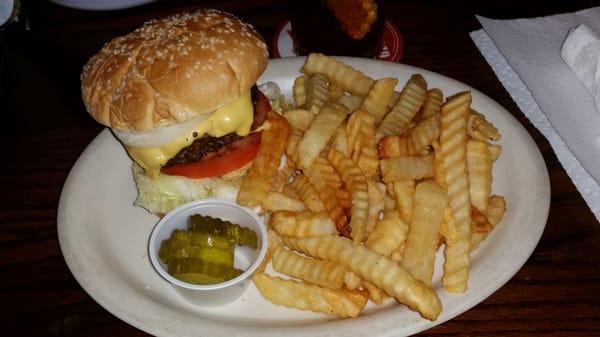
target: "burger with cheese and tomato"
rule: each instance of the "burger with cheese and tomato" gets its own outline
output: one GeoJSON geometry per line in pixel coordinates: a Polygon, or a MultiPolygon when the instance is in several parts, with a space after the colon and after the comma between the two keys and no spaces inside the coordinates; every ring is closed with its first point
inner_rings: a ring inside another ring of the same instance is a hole
{"type": "Polygon", "coordinates": [[[113,39],[86,63],[81,76],[83,100],[89,113],[100,123],[109,127],[124,146],[133,161],[133,174],[138,190],[138,197],[135,203],[155,213],[164,213],[185,202],[197,199],[212,197],[234,198],[242,178],[258,151],[261,139],[260,132],[270,106],[268,99],[258,90],[255,83],[266,67],[268,54],[264,41],[252,27],[230,14],[216,10],[200,10],[195,12],[180,14],[148,22],[138,29],[124,36],[113,39]]]}

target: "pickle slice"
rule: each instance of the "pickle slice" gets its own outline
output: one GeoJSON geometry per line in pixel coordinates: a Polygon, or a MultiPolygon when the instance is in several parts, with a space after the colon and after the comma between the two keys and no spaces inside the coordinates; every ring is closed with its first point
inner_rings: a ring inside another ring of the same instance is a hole
{"type": "Polygon", "coordinates": [[[225,237],[206,233],[193,232],[185,230],[174,230],[170,238],[162,242],[159,252],[159,257],[164,263],[168,263],[170,258],[180,258],[197,256],[199,254],[195,250],[205,248],[213,248],[229,252],[228,256],[231,255],[231,259],[233,259],[233,254],[234,244],[225,237]]]}
{"type": "Polygon", "coordinates": [[[229,249],[231,241],[227,237],[222,235],[218,235],[206,232],[195,232],[188,230],[177,229],[172,232],[171,237],[167,240],[172,241],[188,241],[197,246],[204,247],[215,247],[225,249],[229,249]]]}
{"type": "Polygon", "coordinates": [[[173,276],[178,279],[185,282],[196,284],[213,284],[222,282],[226,281],[225,279],[212,277],[205,274],[197,273],[184,273],[182,274],[174,274],[173,276]]]}
{"type": "Polygon", "coordinates": [[[229,247],[224,249],[213,247],[205,247],[195,246],[189,242],[176,240],[174,241],[164,241],[159,252],[159,257],[163,263],[168,263],[172,259],[194,258],[203,259],[210,263],[221,264],[228,266],[233,266],[234,256],[234,245],[228,242],[229,247]]]}
{"type": "Polygon", "coordinates": [[[233,243],[248,246],[252,248],[257,248],[258,242],[256,233],[251,229],[217,218],[195,214],[190,217],[189,229],[194,232],[207,233],[225,237],[233,243]]]}
{"type": "Polygon", "coordinates": [[[207,233],[194,232],[190,232],[190,240],[192,244],[201,247],[213,247],[223,249],[231,249],[233,246],[231,241],[225,236],[215,235],[207,233]]]}
{"type": "Polygon", "coordinates": [[[236,277],[242,273],[241,270],[228,266],[213,263],[197,258],[186,258],[182,259],[173,259],[168,262],[168,273],[174,276],[184,274],[202,274],[210,277],[224,280],[228,280],[236,277]]]}
{"type": "Polygon", "coordinates": [[[189,257],[192,258],[201,259],[207,262],[211,263],[224,265],[229,267],[233,267],[234,255],[233,249],[228,250],[216,248],[209,247],[207,248],[198,248],[192,251],[189,257]]]}

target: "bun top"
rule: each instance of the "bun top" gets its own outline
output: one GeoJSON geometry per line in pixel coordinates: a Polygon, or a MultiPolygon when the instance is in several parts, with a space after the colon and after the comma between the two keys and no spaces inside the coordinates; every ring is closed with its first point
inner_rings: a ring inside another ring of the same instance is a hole
{"type": "Polygon", "coordinates": [[[182,122],[200,114],[208,113],[232,101],[249,90],[266,67],[268,54],[265,43],[252,26],[225,12],[210,9],[180,14],[148,22],[138,29],[124,36],[113,39],[86,63],[81,76],[83,100],[89,113],[100,123],[119,130],[145,131],[160,126],[182,122]]]}

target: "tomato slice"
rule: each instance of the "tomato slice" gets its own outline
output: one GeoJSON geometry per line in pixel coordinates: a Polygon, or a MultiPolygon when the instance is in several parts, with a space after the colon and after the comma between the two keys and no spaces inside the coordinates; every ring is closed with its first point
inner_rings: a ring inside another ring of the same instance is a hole
{"type": "Polygon", "coordinates": [[[166,174],[184,176],[190,178],[205,178],[219,176],[226,174],[242,167],[254,159],[256,156],[260,147],[261,139],[261,132],[255,132],[226,146],[218,151],[207,156],[196,162],[176,165],[162,168],[161,172],[166,174]]]}

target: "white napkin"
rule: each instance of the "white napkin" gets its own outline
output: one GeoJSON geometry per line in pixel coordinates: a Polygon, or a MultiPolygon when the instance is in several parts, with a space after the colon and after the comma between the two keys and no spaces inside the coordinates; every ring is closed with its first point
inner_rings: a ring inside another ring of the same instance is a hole
{"type": "Polygon", "coordinates": [[[579,12],[530,19],[498,20],[477,17],[485,29],[470,33],[472,38],[504,86],[524,113],[549,141],[558,158],[598,220],[600,221],[600,134],[600,116],[596,111],[593,99],[584,86],[561,58],[560,53],[562,45],[570,29],[580,24],[585,24],[596,31],[600,31],[600,6],[579,12]]]}
{"type": "Polygon", "coordinates": [[[570,30],[561,50],[561,56],[565,62],[590,93],[595,103],[597,112],[600,112],[600,36],[593,30],[584,23],[570,30]]]}

